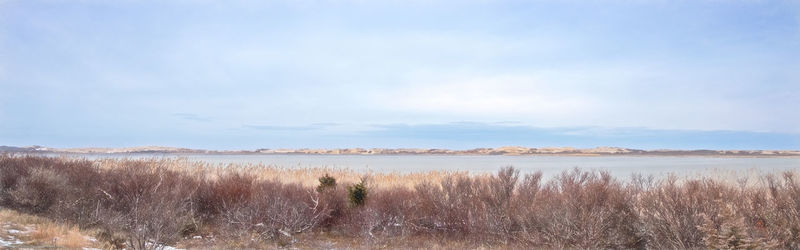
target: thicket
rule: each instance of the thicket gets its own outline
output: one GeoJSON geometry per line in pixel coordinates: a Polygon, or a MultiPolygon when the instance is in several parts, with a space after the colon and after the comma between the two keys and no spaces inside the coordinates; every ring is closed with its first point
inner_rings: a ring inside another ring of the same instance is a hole
{"type": "Polygon", "coordinates": [[[785,248],[798,249],[800,245],[800,186],[793,172],[767,176],[753,182],[742,178],[737,185],[705,178],[681,180],[673,176],[658,179],[638,177],[622,182],[603,172],[568,170],[545,182],[540,172],[522,176],[512,167],[502,168],[497,174],[486,176],[451,175],[439,182],[424,182],[412,188],[398,187],[375,188],[368,182],[336,184],[336,178],[326,175],[319,179],[319,186],[313,187],[267,179],[240,171],[179,170],[165,166],[162,160],[128,160],[111,167],[102,167],[90,160],[4,155],[0,158],[0,206],[47,217],[62,222],[100,230],[98,238],[118,247],[137,249],[159,248],[196,235],[213,235],[227,247],[288,246],[322,233],[334,234],[365,246],[409,237],[472,242],[476,246],[493,246],[565,248],[785,248]]]}

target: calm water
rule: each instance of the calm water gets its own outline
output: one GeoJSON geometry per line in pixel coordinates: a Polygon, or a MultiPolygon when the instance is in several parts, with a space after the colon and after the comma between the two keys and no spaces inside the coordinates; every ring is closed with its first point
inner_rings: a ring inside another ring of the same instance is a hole
{"type": "Polygon", "coordinates": [[[494,172],[504,166],[513,166],[524,173],[542,171],[545,176],[550,176],[575,167],[587,170],[605,170],[617,177],[628,177],[635,173],[659,176],[672,173],[682,176],[704,175],[709,176],[764,174],[788,170],[800,170],[800,158],[731,158],[709,157],[657,157],[625,156],[584,157],[574,156],[465,156],[421,155],[195,155],[131,154],[92,154],[78,156],[90,158],[148,158],[159,157],[180,158],[192,161],[201,161],[213,164],[262,164],[288,168],[305,167],[321,167],[344,168],[362,172],[417,172],[434,170],[467,171],[473,173],[494,172]]]}

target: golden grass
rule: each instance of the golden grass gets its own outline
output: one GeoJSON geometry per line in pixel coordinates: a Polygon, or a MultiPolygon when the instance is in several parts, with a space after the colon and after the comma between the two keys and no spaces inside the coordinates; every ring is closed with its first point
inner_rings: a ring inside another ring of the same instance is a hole
{"type": "MultiPolygon", "coordinates": [[[[362,178],[366,178],[371,188],[381,189],[398,187],[413,188],[420,183],[430,183],[437,184],[448,177],[471,175],[464,171],[432,171],[409,173],[391,172],[387,173],[377,172],[360,172],[345,168],[321,167],[308,167],[290,168],[264,164],[212,164],[200,161],[191,161],[184,159],[154,158],[152,159],[137,159],[137,161],[144,161],[148,163],[145,167],[158,167],[207,178],[212,180],[223,174],[230,173],[246,173],[256,177],[261,180],[277,181],[283,183],[294,183],[309,187],[314,187],[319,184],[318,178],[326,174],[336,178],[338,183],[345,184],[358,183],[362,178]]],[[[131,162],[131,159],[121,158],[106,158],[92,161],[101,169],[111,169],[117,166],[131,162]]],[[[471,176],[479,178],[489,176],[489,174],[472,175],[471,176]]]]}
{"type": "Polygon", "coordinates": [[[47,246],[61,248],[68,248],[72,249],[86,247],[93,247],[94,243],[88,240],[87,236],[91,233],[82,231],[77,227],[55,223],[48,219],[36,216],[21,213],[7,209],[2,209],[0,212],[0,221],[6,224],[22,230],[30,229],[32,231],[16,236],[25,242],[25,245],[32,246],[47,246]]]}
{"type": "Polygon", "coordinates": [[[37,225],[35,230],[29,235],[32,242],[44,245],[51,245],[59,247],[72,248],[77,248],[89,245],[89,241],[77,227],[64,225],[59,225],[51,223],[37,225]]]}
{"type": "Polygon", "coordinates": [[[44,218],[26,214],[24,214],[8,209],[4,209],[0,208],[0,221],[7,223],[22,225],[41,224],[47,223],[50,221],[44,218]]]}

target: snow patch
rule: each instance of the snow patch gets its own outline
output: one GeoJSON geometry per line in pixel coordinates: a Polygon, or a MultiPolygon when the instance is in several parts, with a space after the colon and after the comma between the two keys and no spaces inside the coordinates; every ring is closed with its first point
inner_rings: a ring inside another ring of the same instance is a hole
{"type": "MultiPolygon", "coordinates": [[[[164,250],[185,250],[183,249],[182,249],[170,246],[159,244],[156,245],[159,247],[164,250]]],[[[148,242],[147,241],[146,246],[151,247],[155,245],[153,242],[148,242]]]]}
{"type": "Polygon", "coordinates": [[[0,247],[10,247],[16,245],[20,245],[25,243],[13,237],[10,237],[6,240],[0,238],[0,247]]]}

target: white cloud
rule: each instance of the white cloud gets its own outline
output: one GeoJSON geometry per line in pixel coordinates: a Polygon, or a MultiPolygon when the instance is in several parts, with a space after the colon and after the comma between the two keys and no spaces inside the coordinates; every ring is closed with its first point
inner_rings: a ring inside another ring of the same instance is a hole
{"type": "MultiPolygon", "coordinates": [[[[593,126],[610,127],[641,127],[657,129],[718,130],[735,130],[797,133],[797,120],[792,116],[798,112],[785,106],[798,103],[787,96],[793,95],[784,93],[781,97],[767,100],[755,92],[776,92],[768,87],[738,83],[758,81],[760,76],[747,73],[729,74],[707,69],[697,70],[673,66],[665,68],[655,65],[634,65],[626,63],[618,65],[592,66],[584,68],[570,69],[536,70],[525,73],[505,74],[492,74],[488,72],[467,72],[419,75],[406,79],[409,83],[373,92],[368,102],[389,113],[404,114],[416,114],[422,122],[441,122],[463,120],[489,122],[501,120],[517,120],[529,125],[549,127],[593,126]]],[[[770,88],[787,91],[795,91],[785,86],[777,85],[770,88]]]]}
{"type": "Polygon", "coordinates": [[[534,115],[550,117],[572,114],[581,113],[591,110],[594,102],[592,97],[578,95],[561,90],[554,84],[548,84],[534,77],[521,75],[501,75],[486,77],[467,77],[446,82],[434,82],[423,84],[418,84],[408,87],[377,94],[374,101],[384,109],[391,110],[427,113],[444,113],[465,115],[490,116],[509,116],[514,115],[523,116],[534,115]]]}

